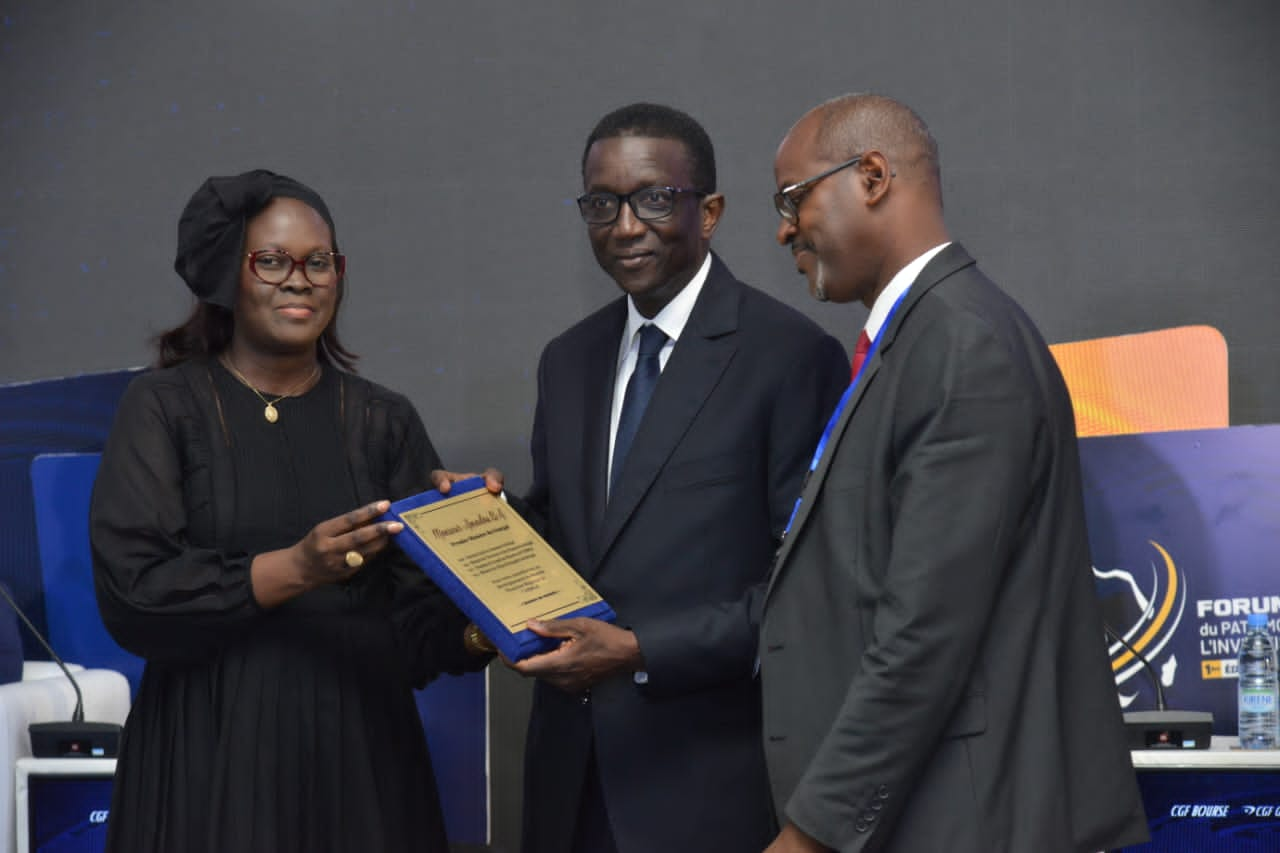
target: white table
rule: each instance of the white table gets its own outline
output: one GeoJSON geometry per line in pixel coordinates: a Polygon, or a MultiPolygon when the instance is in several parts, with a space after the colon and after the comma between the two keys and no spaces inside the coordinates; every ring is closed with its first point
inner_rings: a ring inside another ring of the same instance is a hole
{"type": "MultiPolygon", "coordinates": [[[[16,850],[15,805],[16,792],[12,788],[15,782],[16,762],[32,755],[28,728],[31,723],[70,720],[75,702],[74,689],[56,665],[45,662],[29,662],[24,665],[24,681],[0,685],[0,853],[12,853],[16,850]]],[[[96,722],[124,723],[130,707],[130,694],[128,680],[118,672],[98,669],[86,670],[76,664],[69,664],[83,694],[85,719],[96,722]]],[[[70,759],[78,762],[101,759],[70,759]]]]}
{"type": "MultiPolygon", "coordinates": [[[[113,776],[116,768],[116,759],[83,757],[67,758],[42,758],[25,757],[15,760],[14,801],[16,818],[15,839],[17,852],[24,853],[30,849],[29,827],[27,817],[30,798],[30,782],[33,777],[47,779],[51,777],[93,777],[107,779],[113,776]]],[[[108,817],[109,800],[86,816],[92,822],[105,823],[108,817]]]]}
{"type": "Polygon", "coordinates": [[[1216,735],[1211,738],[1210,749],[1155,749],[1130,751],[1134,767],[1140,770],[1146,768],[1241,768],[1280,769],[1280,750],[1246,750],[1239,748],[1237,737],[1216,735]]]}

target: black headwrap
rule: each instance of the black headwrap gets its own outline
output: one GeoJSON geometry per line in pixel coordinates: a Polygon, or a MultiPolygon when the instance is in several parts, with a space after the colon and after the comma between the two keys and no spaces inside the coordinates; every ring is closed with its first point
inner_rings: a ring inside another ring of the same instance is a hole
{"type": "Polygon", "coordinates": [[[264,170],[254,170],[235,176],[209,177],[193,195],[184,209],[178,224],[178,245],[174,268],[194,294],[202,301],[233,310],[238,289],[246,223],[274,198],[284,196],[301,200],[320,214],[335,234],[333,219],[325,203],[315,191],[293,179],[264,170]]]}

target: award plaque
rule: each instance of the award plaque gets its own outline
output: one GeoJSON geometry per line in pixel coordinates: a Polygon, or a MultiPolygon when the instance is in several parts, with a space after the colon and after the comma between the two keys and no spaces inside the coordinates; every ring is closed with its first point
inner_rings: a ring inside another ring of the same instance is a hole
{"type": "Polygon", "coordinates": [[[537,636],[525,626],[529,619],[545,620],[581,616],[613,621],[614,611],[506,502],[486,489],[480,477],[455,482],[448,496],[432,490],[393,503],[383,519],[403,522],[405,528],[392,538],[485,634],[505,657],[514,661],[555,648],[561,641],[537,636]]]}

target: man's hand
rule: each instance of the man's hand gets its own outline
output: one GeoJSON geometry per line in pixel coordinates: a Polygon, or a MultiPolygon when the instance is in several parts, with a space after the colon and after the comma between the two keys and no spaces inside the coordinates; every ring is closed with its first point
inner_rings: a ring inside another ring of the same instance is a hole
{"type": "Polygon", "coordinates": [[[539,678],[566,692],[581,693],[604,678],[618,671],[633,672],[644,668],[643,657],[634,633],[594,618],[577,617],[551,621],[530,620],[527,627],[540,636],[564,640],[557,649],[508,665],[522,675],[539,678]]]}
{"type": "MultiPolygon", "coordinates": [[[[474,473],[462,473],[436,469],[431,472],[430,477],[434,489],[442,494],[448,494],[454,482],[480,476],[474,473]]],[[[504,475],[497,468],[487,468],[484,473],[485,485],[489,492],[496,495],[501,494],[504,487],[504,475]]]]}
{"type": "Polygon", "coordinates": [[[765,853],[826,853],[829,849],[797,828],[794,824],[788,822],[772,843],[766,848],[765,853]]]}

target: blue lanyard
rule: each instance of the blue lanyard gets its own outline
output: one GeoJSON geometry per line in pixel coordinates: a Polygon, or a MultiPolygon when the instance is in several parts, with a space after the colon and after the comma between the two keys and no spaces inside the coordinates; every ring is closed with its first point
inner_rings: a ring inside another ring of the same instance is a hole
{"type": "MultiPolygon", "coordinates": [[[[828,421],[812,457],[803,482],[807,485],[809,478],[817,468],[825,452],[832,433],[867,366],[878,349],[882,336],[889,327],[894,315],[909,292],[910,287],[897,298],[887,314],[876,336],[872,341],[859,370],[842,396],[828,421]]],[[[804,487],[802,485],[801,494],[797,496],[793,509],[783,533],[784,538],[788,534],[801,506],[804,487]]]]}

